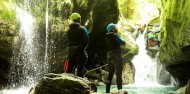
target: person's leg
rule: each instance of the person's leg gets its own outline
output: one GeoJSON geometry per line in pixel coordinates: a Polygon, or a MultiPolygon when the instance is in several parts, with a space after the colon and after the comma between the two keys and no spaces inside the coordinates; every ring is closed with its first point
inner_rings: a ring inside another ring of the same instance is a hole
{"type": "Polygon", "coordinates": [[[76,62],[75,59],[73,55],[71,57],[69,54],[68,60],[69,58],[68,64],[68,68],[67,73],[72,73],[75,63],[76,62]]]}
{"type": "Polygon", "coordinates": [[[70,48],[69,46],[69,50],[68,61],[69,59],[68,64],[68,68],[67,73],[72,73],[74,69],[73,69],[76,63],[76,57],[75,56],[77,55],[75,55],[77,51],[77,47],[73,46],[71,46],[70,48]]]}
{"type": "Polygon", "coordinates": [[[77,56],[76,61],[76,66],[78,70],[77,75],[77,76],[82,77],[83,77],[83,72],[84,66],[86,63],[88,58],[86,53],[82,52],[81,54],[80,52],[77,56]]]}
{"type": "Polygon", "coordinates": [[[111,84],[114,73],[115,70],[114,65],[114,64],[110,62],[112,62],[109,58],[108,61],[108,69],[109,73],[108,71],[108,76],[106,84],[106,93],[109,93],[110,91],[111,84]]]}
{"type": "Polygon", "coordinates": [[[123,67],[122,58],[117,58],[115,63],[113,64],[115,64],[116,76],[116,81],[118,90],[121,89],[122,89],[122,69],[123,67]]]}

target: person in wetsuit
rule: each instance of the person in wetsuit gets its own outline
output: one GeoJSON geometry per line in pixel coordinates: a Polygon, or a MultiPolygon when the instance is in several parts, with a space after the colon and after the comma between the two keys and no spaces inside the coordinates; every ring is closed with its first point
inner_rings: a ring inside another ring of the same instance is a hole
{"type": "Polygon", "coordinates": [[[80,24],[81,22],[81,18],[80,14],[76,13],[72,13],[71,16],[72,21],[73,19],[73,24],[72,22],[69,26],[69,28],[66,33],[68,44],[69,51],[68,58],[69,61],[68,68],[67,72],[70,73],[71,73],[75,70],[77,72],[76,75],[80,77],[83,77],[83,68],[88,59],[86,49],[88,45],[89,39],[88,33],[86,32],[88,32],[86,28],[80,24]]]}
{"type": "Polygon", "coordinates": [[[108,68],[109,71],[107,80],[106,85],[106,93],[109,93],[110,91],[111,84],[114,73],[115,71],[116,75],[116,81],[118,90],[122,89],[122,70],[123,66],[121,52],[121,45],[125,45],[125,41],[121,38],[117,32],[118,32],[118,28],[117,28],[116,24],[110,23],[107,27],[108,34],[107,32],[106,35],[106,41],[108,48],[107,56],[108,68]]]}

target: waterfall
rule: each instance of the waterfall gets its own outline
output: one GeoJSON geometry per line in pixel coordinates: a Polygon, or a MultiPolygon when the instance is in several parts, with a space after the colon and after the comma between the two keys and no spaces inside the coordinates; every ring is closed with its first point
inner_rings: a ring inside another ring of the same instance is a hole
{"type": "Polygon", "coordinates": [[[49,47],[48,43],[49,45],[48,40],[48,0],[47,0],[46,7],[46,20],[45,18],[46,22],[46,29],[45,33],[46,31],[45,35],[46,33],[45,38],[45,56],[44,54],[45,58],[44,56],[45,61],[44,59],[45,63],[44,66],[48,72],[49,67],[48,56],[48,45],[49,47]]]}
{"type": "Polygon", "coordinates": [[[12,64],[10,68],[9,77],[9,88],[29,87],[27,88],[29,88],[36,84],[39,79],[46,73],[47,73],[49,68],[48,59],[48,49],[47,51],[48,45],[48,20],[48,0],[47,0],[46,19],[46,30],[43,32],[46,32],[45,44],[40,41],[44,39],[43,38],[39,33],[39,31],[37,31],[37,28],[35,23],[35,19],[30,12],[29,0],[24,0],[24,7],[22,8],[17,6],[16,9],[16,16],[19,23],[20,21],[20,28],[19,35],[15,37],[14,42],[13,55],[12,60],[12,64]],[[45,48],[45,52],[41,50],[45,48]]]}
{"type": "Polygon", "coordinates": [[[19,69],[15,72],[18,72],[19,74],[19,83],[25,84],[23,85],[35,83],[35,79],[37,79],[35,75],[39,75],[35,73],[38,72],[39,66],[35,65],[36,64],[40,61],[37,59],[38,53],[37,54],[38,48],[34,46],[37,45],[36,41],[33,39],[36,39],[35,33],[35,29],[33,23],[34,23],[34,19],[29,12],[18,7],[17,7],[16,11],[17,15],[17,18],[20,23],[21,27],[20,28],[19,36],[20,48],[18,48],[19,52],[12,54],[15,55],[13,59],[17,59],[15,60],[14,60],[19,69]]]}
{"type": "Polygon", "coordinates": [[[139,48],[139,52],[132,60],[133,65],[134,63],[135,69],[135,83],[133,84],[140,86],[145,86],[155,84],[157,83],[157,58],[152,59],[147,53],[145,41],[144,35],[145,35],[147,29],[146,28],[142,35],[141,33],[139,36],[136,40],[136,44],[137,44],[139,48]]]}

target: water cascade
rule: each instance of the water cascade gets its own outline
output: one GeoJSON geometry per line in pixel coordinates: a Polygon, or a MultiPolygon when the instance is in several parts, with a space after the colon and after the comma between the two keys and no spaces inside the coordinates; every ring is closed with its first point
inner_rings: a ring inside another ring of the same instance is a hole
{"type": "Polygon", "coordinates": [[[39,43],[42,41],[38,41],[42,38],[39,34],[35,26],[35,19],[30,12],[30,2],[26,0],[24,0],[24,8],[18,7],[17,5],[16,9],[16,13],[18,22],[20,22],[20,28],[19,35],[14,39],[15,45],[13,50],[12,65],[10,71],[10,76],[9,74],[10,82],[9,80],[10,86],[8,89],[5,89],[1,92],[0,93],[7,94],[26,94],[28,93],[30,88],[35,85],[40,78],[46,73],[48,72],[49,67],[48,60],[48,56],[47,52],[48,44],[47,40],[48,38],[48,0],[47,0],[46,19],[46,31],[43,32],[46,32],[46,38],[44,48],[45,48],[45,52],[41,52],[40,50],[43,49],[43,45],[38,45],[44,43],[39,43]]]}
{"type": "Polygon", "coordinates": [[[48,43],[49,45],[48,40],[48,0],[47,0],[46,9],[46,32],[45,45],[45,57],[43,58],[45,58],[44,62],[45,60],[45,65],[44,65],[47,69],[48,67],[48,62],[49,64],[48,59],[48,43]]]}
{"type": "Polygon", "coordinates": [[[152,59],[147,53],[146,47],[145,40],[144,36],[146,31],[144,31],[144,33],[139,35],[139,36],[136,41],[137,44],[139,48],[139,52],[138,55],[134,56],[133,60],[132,61],[133,65],[134,63],[135,69],[135,82],[134,84],[139,86],[144,85],[144,86],[155,84],[157,83],[157,73],[156,75],[157,71],[156,73],[157,67],[157,58],[152,59]]]}

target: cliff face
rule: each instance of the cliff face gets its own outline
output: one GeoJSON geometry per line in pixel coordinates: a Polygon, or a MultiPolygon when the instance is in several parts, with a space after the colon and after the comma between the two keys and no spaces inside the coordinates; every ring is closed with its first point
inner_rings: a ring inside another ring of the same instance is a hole
{"type": "Polygon", "coordinates": [[[190,0],[180,0],[182,1],[174,0],[162,0],[162,7],[163,5],[162,12],[162,19],[161,38],[160,57],[162,64],[165,65],[167,70],[179,81],[179,85],[183,85],[187,83],[187,82],[190,77],[190,73],[188,70],[190,67],[190,12],[189,3],[190,5],[190,0]]]}
{"type": "Polygon", "coordinates": [[[12,55],[12,43],[14,42],[13,39],[16,33],[17,26],[15,21],[8,21],[0,20],[0,90],[1,88],[4,84],[5,86],[8,80],[7,76],[8,76],[9,69],[12,55]]]}

